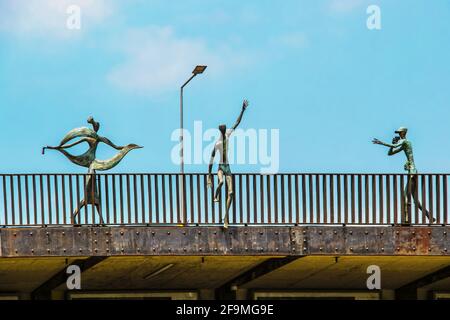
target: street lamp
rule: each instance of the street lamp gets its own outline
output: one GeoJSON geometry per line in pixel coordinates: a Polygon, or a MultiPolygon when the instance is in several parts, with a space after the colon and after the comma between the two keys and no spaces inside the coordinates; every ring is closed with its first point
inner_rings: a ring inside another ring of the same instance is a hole
{"type": "Polygon", "coordinates": [[[184,176],[183,178],[184,170],[184,151],[183,128],[183,97],[184,87],[196,76],[203,73],[207,67],[203,65],[197,65],[194,69],[190,78],[181,86],[180,95],[180,148],[181,168],[180,166],[181,179],[182,179],[180,184],[181,188],[181,206],[183,214],[183,222],[186,223],[186,215],[184,193],[184,176]]]}

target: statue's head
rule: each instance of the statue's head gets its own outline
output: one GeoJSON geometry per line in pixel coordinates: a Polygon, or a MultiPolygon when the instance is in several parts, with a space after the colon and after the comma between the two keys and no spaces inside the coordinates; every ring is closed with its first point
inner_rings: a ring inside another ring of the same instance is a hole
{"type": "Polygon", "coordinates": [[[143,146],[141,146],[134,144],[130,144],[125,147],[130,150],[131,150],[143,148],[143,146]]]}
{"type": "Polygon", "coordinates": [[[99,132],[98,131],[100,127],[100,123],[95,121],[93,117],[91,116],[89,116],[87,120],[88,123],[92,125],[95,132],[99,132]]]}
{"type": "Polygon", "coordinates": [[[227,129],[225,124],[221,124],[220,126],[219,124],[219,128],[218,126],[220,132],[221,132],[222,135],[225,135],[226,131],[226,129],[227,129]]]}
{"type": "Polygon", "coordinates": [[[400,135],[399,136],[403,139],[406,137],[408,130],[406,127],[401,127],[394,132],[400,135]]]}

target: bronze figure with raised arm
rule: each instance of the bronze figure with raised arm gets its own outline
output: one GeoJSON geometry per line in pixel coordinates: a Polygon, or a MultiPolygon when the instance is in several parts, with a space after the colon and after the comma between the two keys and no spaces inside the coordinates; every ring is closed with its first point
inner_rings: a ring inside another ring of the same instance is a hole
{"type": "Polygon", "coordinates": [[[75,224],[75,219],[81,209],[88,204],[94,204],[100,217],[101,225],[103,221],[101,212],[100,199],[95,181],[93,181],[92,176],[98,170],[102,171],[111,169],[117,165],[126,155],[130,151],[134,149],[143,148],[135,144],[131,144],[124,146],[118,146],[111,142],[108,138],[99,136],[97,133],[100,127],[100,123],[96,122],[93,117],[89,117],[87,121],[94,128],[83,127],[74,129],[65,135],[58,146],[47,146],[42,149],[42,154],[44,154],[46,149],[55,150],[59,151],[73,163],[80,166],[88,168],[88,176],[86,180],[85,190],[86,198],[80,201],[77,208],[73,214],[73,221],[75,224]],[[97,146],[102,142],[120,151],[110,159],[104,160],[96,159],[97,146]],[[85,153],[75,156],[65,150],[84,142],[88,143],[89,148],[85,153]],[[81,138],[77,141],[72,143],[68,143],[77,138],[81,138]]]}
{"type": "Polygon", "coordinates": [[[224,176],[226,180],[227,190],[226,212],[223,220],[224,228],[228,228],[229,219],[228,215],[234,196],[234,190],[232,176],[228,160],[228,156],[229,138],[233,132],[238,126],[240,123],[244,113],[249,104],[247,100],[244,100],[240,114],[236,122],[231,129],[227,130],[226,125],[223,124],[219,126],[220,136],[216,143],[212,152],[208,170],[208,174],[207,183],[210,188],[212,185],[212,170],[214,159],[217,153],[219,153],[220,159],[218,170],[218,185],[215,191],[214,198],[214,202],[219,202],[222,187],[224,183],[224,176]]]}
{"type": "Polygon", "coordinates": [[[404,201],[405,205],[404,220],[406,224],[410,223],[411,204],[409,200],[412,196],[416,205],[426,216],[429,220],[434,222],[436,220],[431,217],[429,212],[423,207],[418,198],[417,181],[417,170],[414,161],[412,143],[406,138],[408,130],[406,127],[401,127],[394,132],[399,136],[394,137],[391,144],[383,142],[375,138],[372,141],[373,143],[389,147],[388,156],[391,156],[403,151],[405,154],[407,160],[403,168],[408,172],[408,180],[404,192],[404,201]]]}

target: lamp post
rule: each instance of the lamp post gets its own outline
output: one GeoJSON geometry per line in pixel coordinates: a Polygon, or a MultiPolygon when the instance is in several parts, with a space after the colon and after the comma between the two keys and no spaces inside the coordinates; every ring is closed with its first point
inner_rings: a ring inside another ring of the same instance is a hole
{"type": "Polygon", "coordinates": [[[185,183],[184,174],[184,152],[183,119],[183,99],[184,87],[196,76],[203,73],[207,67],[202,65],[197,65],[193,71],[191,77],[181,86],[180,93],[180,153],[181,163],[180,170],[181,176],[180,174],[181,181],[180,185],[181,189],[181,205],[183,216],[182,224],[185,224],[187,221],[185,204],[184,189],[184,181],[185,183]]]}

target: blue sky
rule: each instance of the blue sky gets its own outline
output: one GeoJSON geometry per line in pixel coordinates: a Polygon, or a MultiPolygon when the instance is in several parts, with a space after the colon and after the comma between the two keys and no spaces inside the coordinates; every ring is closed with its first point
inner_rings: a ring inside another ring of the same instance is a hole
{"type": "MultiPolygon", "coordinates": [[[[74,0],[0,0],[0,115],[1,145],[0,171],[4,173],[55,172],[85,172],[83,168],[74,166],[56,152],[40,153],[43,145],[56,145],[68,130],[85,125],[87,116],[92,115],[102,124],[100,133],[118,144],[137,143],[146,148],[132,152],[112,172],[178,172],[178,166],[171,161],[171,151],[175,144],[169,137],[179,124],[179,88],[196,64],[208,64],[208,70],[189,84],[185,94],[185,127],[192,130],[194,121],[201,120],[204,128],[213,128],[222,123],[232,124],[239,113],[243,97],[249,99],[251,104],[241,124],[242,128],[280,129],[280,172],[403,172],[404,155],[388,158],[385,149],[371,144],[373,136],[389,142],[397,126],[408,126],[415,151],[416,164],[420,172],[450,172],[450,89],[450,4],[448,0],[371,0],[287,0],[283,1],[251,0],[244,1],[74,0]],[[82,11],[81,30],[67,30],[65,8],[70,4],[78,4],[82,11]],[[380,5],[382,30],[368,30],[366,9],[369,4],[380,5]]],[[[259,172],[259,165],[235,165],[234,172],[259,172]]],[[[105,147],[100,147],[98,158],[107,158],[115,152],[105,147]]],[[[208,166],[191,165],[186,167],[187,172],[204,172],[208,166]]]]}

